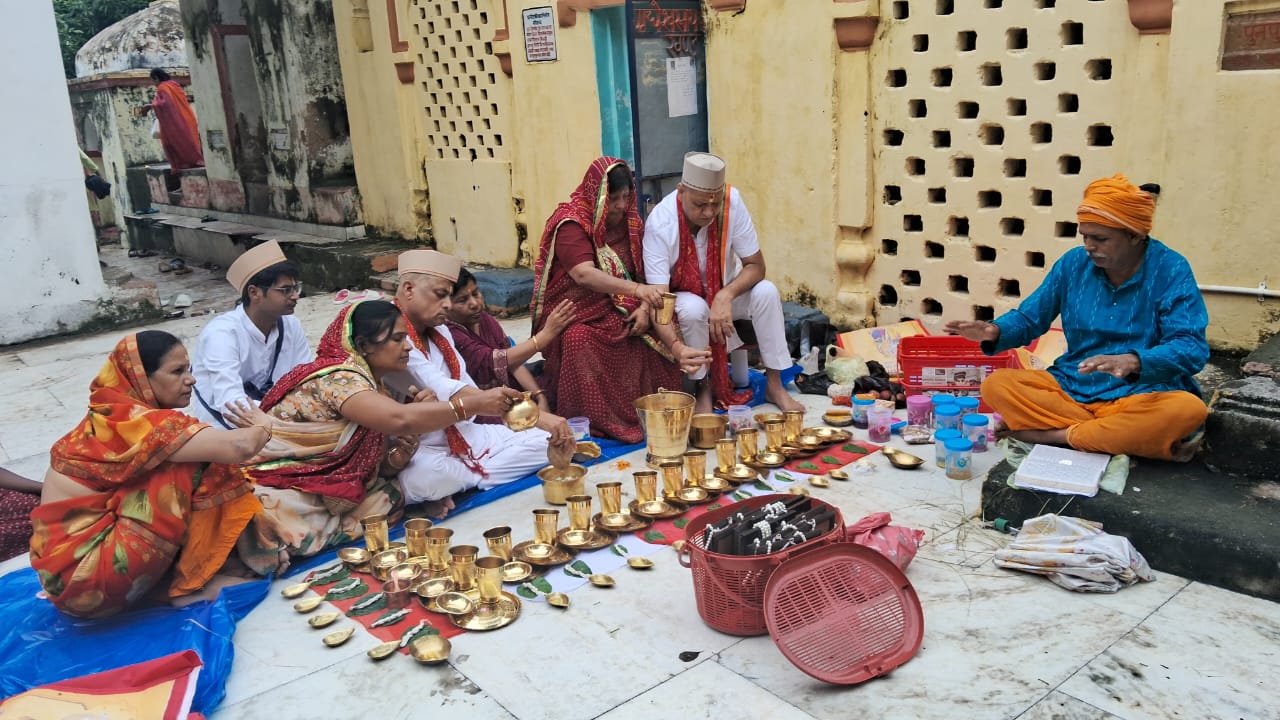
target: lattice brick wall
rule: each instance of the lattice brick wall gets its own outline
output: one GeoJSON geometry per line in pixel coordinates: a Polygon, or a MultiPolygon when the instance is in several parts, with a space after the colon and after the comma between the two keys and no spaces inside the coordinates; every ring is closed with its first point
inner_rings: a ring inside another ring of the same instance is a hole
{"type": "Polygon", "coordinates": [[[427,135],[431,148],[427,160],[509,160],[509,151],[506,145],[504,113],[509,105],[509,79],[501,72],[490,41],[502,23],[500,2],[489,0],[411,0],[408,13],[415,29],[409,46],[416,54],[427,135]]]}
{"type": "Polygon", "coordinates": [[[1075,210],[1084,186],[1092,179],[1124,170],[1114,166],[1117,108],[1126,79],[1112,77],[1137,42],[1123,0],[886,0],[882,5],[884,33],[872,49],[874,180],[873,240],[880,244],[866,284],[878,294],[877,319],[882,324],[915,317],[936,331],[945,319],[993,318],[1016,305],[1038,286],[1049,266],[1076,242],[1075,210]]]}

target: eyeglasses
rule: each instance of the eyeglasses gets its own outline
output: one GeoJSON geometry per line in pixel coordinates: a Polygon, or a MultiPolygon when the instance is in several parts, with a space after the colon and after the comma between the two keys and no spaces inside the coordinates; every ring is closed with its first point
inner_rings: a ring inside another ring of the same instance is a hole
{"type": "Polygon", "coordinates": [[[297,283],[292,285],[277,287],[269,287],[266,289],[277,291],[286,296],[301,296],[303,289],[303,283],[297,283]]]}

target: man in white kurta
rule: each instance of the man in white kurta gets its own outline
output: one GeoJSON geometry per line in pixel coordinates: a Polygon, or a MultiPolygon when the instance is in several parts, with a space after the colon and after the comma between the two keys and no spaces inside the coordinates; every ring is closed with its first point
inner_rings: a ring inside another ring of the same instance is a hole
{"type": "MultiPolygon", "coordinates": [[[[683,344],[700,350],[723,341],[729,353],[744,344],[734,331],[734,320],[749,320],[753,327],[761,360],[766,369],[766,399],[785,410],[804,409],[782,386],[780,371],[793,365],[786,341],[781,299],[776,286],[765,278],[764,260],[752,219],[737,189],[725,185],[725,161],[707,153],[690,153],[686,156],[681,184],[655,207],[646,220],[644,240],[644,269],[647,283],[668,289],[681,258],[681,219],[691,234],[699,272],[704,286],[708,284],[708,263],[718,264],[724,286],[708,300],[692,292],[676,291],[675,310],[683,344]],[[725,243],[718,258],[708,258],[709,231],[727,220],[728,226],[720,233],[725,243]]],[[[711,385],[703,380],[717,369],[704,366],[686,376],[698,383],[698,412],[710,411],[712,404],[711,385]]],[[[664,335],[664,326],[655,326],[660,335],[664,335]]],[[[738,353],[740,361],[745,365],[745,353],[738,353]]],[[[740,379],[746,374],[734,368],[740,379]]]]}
{"type": "Polygon", "coordinates": [[[277,380],[298,365],[311,362],[314,358],[301,323],[293,313],[302,290],[298,270],[284,255],[275,241],[269,241],[247,251],[228,268],[227,281],[241,293],[241,301],[236,308],[212,319],[201,331],[192,361],[196,400],[188,408],[201,421],[220,427],[231,427],[221,415],[227,403],[248,399],[256,403],[277,380]]]}
{"type": "Polygon", "coordinates": [[[407,504],[440,502],[439,515],[452,508],[452,495],[474,488],[484,490],[519,479],[549,464],[549,452],[561,451],[562,463],[566,465],[574,450],[574,435],[563,418],[541,412],[538,426],[518,433],[501,424],[474,423],[466,406],[469,395],[497,392],[519,397],[516,391],[503,387],[480,391],[469,375],[444,321],[461,261],[431,250],[414,250],[401,254],[397,300],[413,328],[407,378],[392,376],[385,379],[392,391],[407,396],[429,391],[435,399],[456,401],[455,410],[460,419],[447,428],[423,434],[409,463],[398,473],[407,504]],[[469,447],[472,463],[467,462],[450,447],[448,432],[454,428],[469,447]],[[445,352],[450,353],[458,370],[456,379],[445,352]],[[432,336],[443,339],[446,348],[439,347],[432,336]]]}

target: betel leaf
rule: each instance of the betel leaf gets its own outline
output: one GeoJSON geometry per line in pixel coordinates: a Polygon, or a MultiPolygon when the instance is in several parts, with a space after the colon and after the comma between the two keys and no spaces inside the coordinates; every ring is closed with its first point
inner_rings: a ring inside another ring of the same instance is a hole
{"type": "Polygon", "coordinates": [[[425,618],[420,622],[406,630],[401,636],[398,643],[400,648],[405,648],[414,640],[421,636],[432,634],[435,629],[425,618]]]}
{"type": "Polygon", "coordinates": [[[347,611],[348,617],[357,617],[373,613],[386,608],[387,602],[384,593],[378,592],[369,595],[358,602],[347,611]]]}
{"type": "Polygon", "coordinates": [[[646,531],[643,536],[644,540],[651,543],[658,543],[666,540],[665,535],[659,531],[655,530],[646,531]]]}
{"type": "Polygon", "coordinates": [[[370,628],[375,628],[394,625],[405,619],[409,614],[408,608],[400,608],[383,614],[370,625],[370,628]]]}
{"type": "Polygon", "coordinates": [[[626,557],[629,553],[629,549],[625,545],[619,544],[613,544],[610,548],[612,552],[616,555],[620,557],[626,557]]]}
{"type": "Polygon", "coordinates": [[[552,592],[553,588],[549,581],[543,576],[536,576],[528,582],[543,593],[548,593],[552,592]]]}
{"type": "Polygon", "coordinates": [[[313,586],[322,585],[327,585],[340,582],[349,579],[350,573],[348,569],[342,564],[335,564],[319,571],[314,575],[311,582],[313,586]]]}
{"type": "Polygon", "coordinates": [[[777,471],[773,474],[775,478],[788,482],[795,482],[796,478],[785,472],[781,471],[777,471]]]}
{"type": "Polygon", "coordinates": [[[592,570],[583,560],[576,560],[568,566],[564,568],[563,572],[568,575],[584,578],[592,574],[592,570]]]}
{"type": "Polygon", "coordinates": [[[868,453],[868,449],[852,443],[848,443],[841,446],[841,450],[854,454],[860,454],[864,455],[868,453]]]}
{"type": "Polygon", "coordinates": [[[365,594],[369,591],[369,587],[359,578],[352,578],[350,582],[343,583],[335,586],[328,591],[324,596],[326,600],[335,600],[355,598],[365,594]]]}
{"type": "Polygon", "coordinates": [[[820,456],[820,459],[823,463],[835,465],[840,465],[842,464],[839,458],[833,455],[823,454],[825,455],[820,456]]]}
{"type": "Polygon", "coordinates": [[[687,525],[690,519],[682,517],[673,521],[673,525],[678,529],[684,529],[687,525]]]}
{"type": "Polygon", "coordinates": [[[805,461],[797,465],[798,470],[799,469],[817,471],[821,470],[817,465],[809,461],[805,461]]]}
{"type": "Polygon", "coordinates": [[[740,490],[734,492],[731,497],[737,501],[742,501],[752,496],[740,490]]]}
{"type": "Polygon", "coordinates": [[[525,599],[533,599],[537,597],[538,593],[531,587],[529,583],[521,583],[516,589],[516,594],[525,599]]]}
{"type": "Polygon", "coordinates": [[[774,488],[762,480],[757,480],[751,485],[755,489],[764,492],[772,492],[774,488]]]}

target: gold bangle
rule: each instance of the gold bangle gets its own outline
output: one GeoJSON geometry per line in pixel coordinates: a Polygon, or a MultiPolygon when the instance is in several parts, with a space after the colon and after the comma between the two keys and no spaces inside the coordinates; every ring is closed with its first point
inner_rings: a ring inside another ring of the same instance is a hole
{"type": "Polygon", "coordinates": [[[540,344],[535,334],[530,336],[535,348],[535,352],[541,352],[540,344]]]}
{"type": "Polygon", "coordinates": [[[272,424],[264,423],[260,424],[255,424],[254,427],[258,427],[263,429],[267,435],[267,441],[273,440],[273,429],[272,424]]]}
{"type": "Polygon", "coordinates": [[[637,281],[633,281],[635,286],[633,292],[632,297],[638,298],[638,294],[640,285],[637,281]]]}
{"type": "Polygon", "coordinates": [[[459,407],[461,411],[460,415],[462,415],[460,419],[465,420],[467,416],[467,412],[465,408],[464,399],[459,396],[458,401],[459,407]]]}
{"type": "Polygon", "coordinates": [[[465,419],[463,412],[459,407],[461,400],[458,398],[451,398],[449,403],[457,421],[461,421],[465,419]]]}

